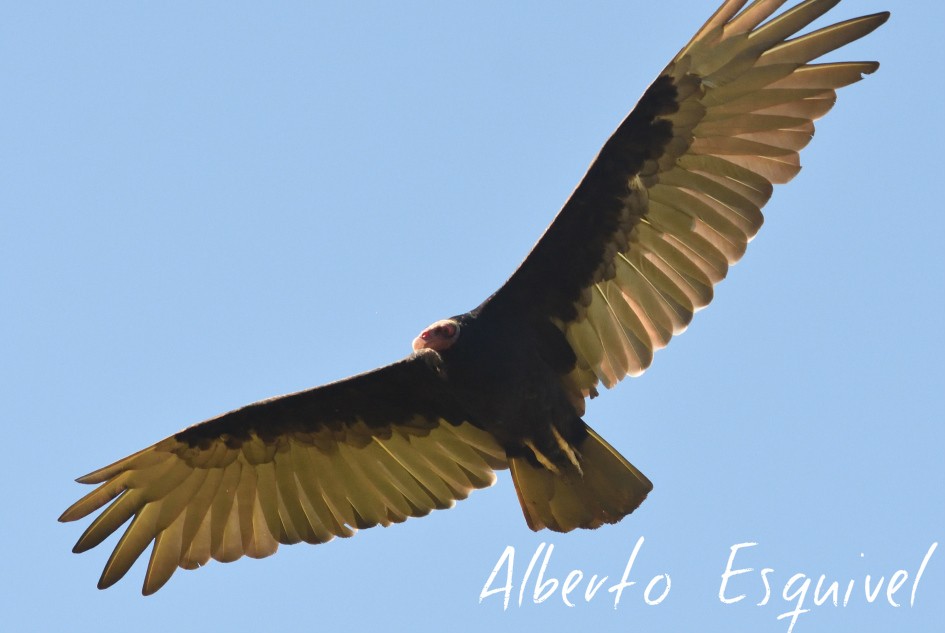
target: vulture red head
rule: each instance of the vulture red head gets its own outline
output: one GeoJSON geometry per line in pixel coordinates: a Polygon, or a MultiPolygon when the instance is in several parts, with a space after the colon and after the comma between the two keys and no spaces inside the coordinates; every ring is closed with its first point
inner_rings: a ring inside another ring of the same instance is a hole
{"type": "Polygon", "coordinates": [[[438,352],[442,352],[452,346],[459,337],[461,328],[460,323],[454,319],[446,319],[435,322],[426,328],[413,340],[412,347],[415,352],[424,349],[431,349],[438,352]]]}

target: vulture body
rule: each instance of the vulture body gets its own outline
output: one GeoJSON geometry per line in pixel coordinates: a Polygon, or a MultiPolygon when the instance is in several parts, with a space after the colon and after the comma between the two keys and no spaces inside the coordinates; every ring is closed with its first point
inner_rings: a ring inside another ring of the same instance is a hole
{"type": "Polygon", "coordinates": [[[789,181],[799,170],[798,152],[812,139],[813,121],[832,108],[836,90],[876,70],[876,62],[811,62],[869,33],[888,18],[887,12],[849,20],[796,36],[840,0],[807,0],[773,17],[786,0],[727,0],[661,73],[606,144],[565,206],[508,282],[472,312],[435,323],[416,337],[413,354],[388,366],[313,389],[258,402],[191,427],[78,480],[98,487],[67,509],[59,520],[74,521],[103,508],[76,544],[76,553],[95,547],[131,519],[107,563],[98,587],[117,582],[153,542],[143,593],[158,591],[178,567],[193,569],[209,562],[271,555],[281,543],[321,543],[361,528],[395,523],[442,508],[495,481],[494,470],[509,467],[529,528],[565,531],[619,521],[642,503],[653,484],[582,421],[585,398],[649,367],[654,352],[683,330],[762,225],[761,210],[776,184],[789,181]]]}

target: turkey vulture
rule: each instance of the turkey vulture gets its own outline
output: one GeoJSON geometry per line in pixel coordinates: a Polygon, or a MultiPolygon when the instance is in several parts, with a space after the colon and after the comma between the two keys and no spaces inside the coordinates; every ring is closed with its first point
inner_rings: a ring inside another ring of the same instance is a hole
{"type": "Polygon", "coordinates": [[[763,221],[761,210],[776,184],[788,182],[799,170],[798,151],[812,139],[814,121],[833,107],[836,90],[878,69],[877,62],[811,62],[871,32],[889,17],[885,12],[844,21],[800,36],[795,35],[837,4],[839,0],[808,0],[772,18],[786,0],[727,0],[644,92],[638,104],[611,136],[566,204],[517,270],[501,288],[471,312],[432,323],[413,342],[413,353],[400,361],[338,382],[254,403],[191,427],[77,480],[97,487],[61,514],[60,521],[74,521],[105,507],[75,544],[75,553],[93,548],[131,519],[106,565],[98,585],[102,589],[118,581],[153,541],[142,592],[155,593],[178,567],[192,570],[209,562],[272,555],[280,543],[322,543],[379,524],[385,526],[446,507],[495,481],[494,470],[509,467],[528,527],[565,532],[617,522],[637,508],[653,487],[650,481],[583,421],[585,399],[650,366],[654,352],[687,327],[695,311],[710,303],[714,287],[741,256],[763,221]]]}

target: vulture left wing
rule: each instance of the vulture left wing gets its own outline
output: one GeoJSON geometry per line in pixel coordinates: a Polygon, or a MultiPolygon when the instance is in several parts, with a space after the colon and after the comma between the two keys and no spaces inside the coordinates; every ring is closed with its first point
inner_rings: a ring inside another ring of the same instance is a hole
{"type": "Polygon", "coordinates": [[[710,303],[714,287],[741,256],[763,222],[761,211],[776,184],[788,182],[800,170],[798,152],[812,139],[814,122],[834,105],[835,89],[855,82],[878,68],[877,62],[810,63],[815,59],[869,33],[888,19],[888,12],[848,20],[789,40],[795,34],[837,4],[838,0],[809,0],[769,20],[785,0],[758,0],[739,13],[746,0],[728,0],[663,71],[602,149],[570,199],[516,272],[480,310],[482,316],[509,314],[553,321],[564,333],[578,360],[571,381],[584,396],[595,393],[598,381],[610,387],[627,375],[639,375],[651,364],[653,353],[686,328],[695,311],[710,303]]]}
{"type": "Polygon", "coordinates": [[[146,595],[157,591],[178,567],[194,569],[213,559],[227,563],[245,555],[258,558],[273,554],[280,543],[323,543],[337,536],[349,537],[359,528],[395,523],[451,505],[474,489],[490,486],[495,480],[493,469],[506,467],[505,453],[490,435],[456,416],[456,409],[442,389],[434,367],[418,354],[392,365],[314,389],[258,402],[196,425],[78,480],[99,486],[64,512],[60,521],[78,520],[104,507],[73,548],[77,553],[93,548],[132,519],[107,562],[98,586],[103,589],[118,581],[153,541],[153,547],[142,590],[146,595]]]}

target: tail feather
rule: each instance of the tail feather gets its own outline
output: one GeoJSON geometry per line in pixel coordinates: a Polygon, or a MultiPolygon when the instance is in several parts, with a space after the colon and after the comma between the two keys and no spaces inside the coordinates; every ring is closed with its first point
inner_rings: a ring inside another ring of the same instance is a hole
{"type": "Polygon", "coordinates": [[[587,436],[579,447],[581,469],[569,464],[559,470],[558,474],[539,464],[534,463],[524,456],[510,457],[510,470],[528,526],[535,531],[545,528],[561,532],[567,532],[579,527],[593,529],[607,523],[615,523],[638,507],[653,487],[649,480],[595,432],[587,426],[587,436]]]}

